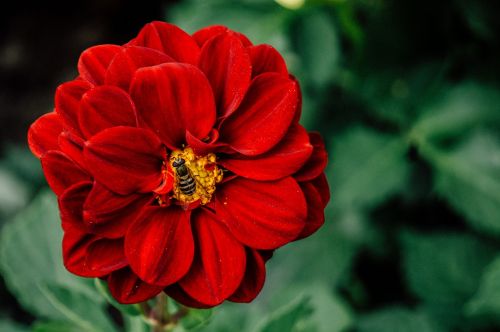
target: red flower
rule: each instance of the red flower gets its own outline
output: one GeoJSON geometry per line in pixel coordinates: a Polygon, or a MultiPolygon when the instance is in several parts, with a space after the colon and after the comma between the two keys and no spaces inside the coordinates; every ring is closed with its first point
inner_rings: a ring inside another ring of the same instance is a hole
{"type": "Polygon", "coordinates": [[[83,52],[78,63],[79,77],[58,87],[55,98],[55,111],[42,116],[31,126],[28,137],[31,150],[40,159],[48,183],[58,197],[64,234],[63,245],[64,263],[68,270],[80,276],[106,278],[112,295],[121,303],[133,303],[147,300],[162,291],[191,307],[208,307],[217,305],[224,301],[249,302],[261,291],[265,277],[265,262],[272,250],[315,232],[324,222],[323,211],[329,199],[328,186],[323,172],[327,159],[321,136],[308,133],[299,123],[301,98],[298,84],[288,73],[284,60],[275,49],[267,45],[254,45],[244,36],[221,26],[207,27],[190,36],[172,24],[154,22],[145,26],[136,38],[125,45],[98,45],[83,52]]]}

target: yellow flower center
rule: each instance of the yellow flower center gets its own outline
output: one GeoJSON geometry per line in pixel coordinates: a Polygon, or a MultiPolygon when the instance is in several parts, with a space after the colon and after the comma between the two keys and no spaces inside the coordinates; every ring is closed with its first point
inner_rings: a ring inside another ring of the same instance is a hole
{"type": "Polygon", "coordinates": [[[172,152],[170,158],[170,163],[175,175],[173,190],[173,198],[183,203],[188,204],[200,200],[201,205],[210,202],[212,196],[215,191],[217,183],[221,182],[223,175],[223,171],[217,167],[215,154],[211,153],[202,157],[196,156],[191,148],[186,148],[183,150],[177,150],[172,152]]]}

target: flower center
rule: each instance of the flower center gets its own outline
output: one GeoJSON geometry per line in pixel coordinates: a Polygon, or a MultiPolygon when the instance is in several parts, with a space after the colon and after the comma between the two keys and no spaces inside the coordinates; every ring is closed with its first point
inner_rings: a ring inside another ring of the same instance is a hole
{"type": "Polygon", "coordinates": [[[215,154],[211,153],[202,157],[195,155],[192,149],[188,147],[183,150],[177,150],[172,152],[170,158],[170,163],[175,173],[173,191],[173,197],[182,203],[188,204],[200,200],[200,204],[207,204],[210,200],[216,188],[216,184],[222,180],[223,176],[223,171],[217,167],[215,154]]]}

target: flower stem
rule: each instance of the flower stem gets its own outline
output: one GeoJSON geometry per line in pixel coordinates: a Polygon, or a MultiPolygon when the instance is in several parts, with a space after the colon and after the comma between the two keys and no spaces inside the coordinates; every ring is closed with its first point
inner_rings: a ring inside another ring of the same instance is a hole
{"type": "Polygon", "coordinates": [[[151,307],[148,302],[142,302],[140,303],[139,304],[140,312],[141,312],[143,316],[148,316],[151,311],[151,307]]]}
{"type": "Polygon", "coordinates": [[[140,306],[143,315],[146,320],[151,326],[151,332],[165,332],[172,331],[177,325],[182,318],[186,316],[189,312],[189,308],[181,305],[178,308],[175,312],[170,312],[168,304],[168,296],[164,293],[160,293],[155,299],[155,304],[152,306],[145,302],[141,303],[140,306]]]}
{"type": "Polygon", "coordinates": [[[170,321],[170,315],[168,311],[168,299],[165,293],[161,292],[156,298],[156,304],[154,308],[151,313],[155,322],[155,324],[153,328],[153,332],[163,332],[166,326],[170,321]]]}

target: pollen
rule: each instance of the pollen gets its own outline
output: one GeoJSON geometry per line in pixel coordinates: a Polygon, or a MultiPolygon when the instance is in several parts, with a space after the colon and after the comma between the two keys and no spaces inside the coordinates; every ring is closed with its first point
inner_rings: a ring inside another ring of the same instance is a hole
{"type": "Polygon", "coordinates": [[[189,171],[189,175],[185,176],[180,176],[178,172],[174,171],[175,175],[173,190],[173,198],[184,204],[189,204],[198,201],[203,205],[209,203],[216,189],[216,184],[222,181],[223,175],[222,169],[217,166],[215,154],[211,153],[204,156],[198,156],[188,147],[183,150],[177,150],[172,152],[170,156],[170,162],[172,169],[176,169],[175,161],[184,160],[184,164],[189,171]],[[195,190],[187,194],[185,189],[186,185],[186,181],[191,182],[189,178],[193,178],[195,190]]]}

